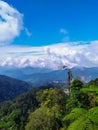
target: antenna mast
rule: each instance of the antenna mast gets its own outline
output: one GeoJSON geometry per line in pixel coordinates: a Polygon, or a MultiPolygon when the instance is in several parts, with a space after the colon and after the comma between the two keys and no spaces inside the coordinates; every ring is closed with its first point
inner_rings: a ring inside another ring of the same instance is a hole
{"type": "Polygon", "coordinates": [[[68,77],[67,82],[68,92],[70,96],[70,86],[72,78],[72,74],[71,70],[68,66],[62,65],[64,66],[59,67],[65,70],[67,70],[68,77]]]}

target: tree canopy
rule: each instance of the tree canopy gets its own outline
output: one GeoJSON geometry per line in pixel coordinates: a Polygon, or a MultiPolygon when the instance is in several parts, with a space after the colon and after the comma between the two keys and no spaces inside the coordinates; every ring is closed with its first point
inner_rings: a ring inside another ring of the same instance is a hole
{"type": "Polygon", "coordinates": [[[77,130],[75,129],[84,130],[98,130],[98,81],[97,79],[89,82],[90,83],[84,83],[78,79],[74,79],[70,85],[70,96],[66,95],[66,94],[63,89],[56,86],[55,87],[51,85],[51,86],[39,88],[34,88],[28,92],[16,97],[13,101],[7,101],[0,104],[0,129],[3,130],[77,130]]]}

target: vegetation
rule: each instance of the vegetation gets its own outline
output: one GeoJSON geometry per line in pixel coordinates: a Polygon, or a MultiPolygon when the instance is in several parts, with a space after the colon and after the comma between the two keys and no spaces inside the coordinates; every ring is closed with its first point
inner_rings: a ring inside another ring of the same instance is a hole
{"type": "Polygon", "coordinates": [[[12,78],[8,77],[9,76],[0,75],[0,102],[6,101],[7,100],[11,100],[20,94],[21,94],[28,91],[31,87],[32,86],[27,83],[27,82],[12,78]]]}
{"type": "Polygon", "coordinates": [[[56,130],[60,129],[60,128],[62,125],[61,120],[63,116],[64,113],[65,115],[65,107],[64,107],[66,103],[66,97],[63,91],[59,89],[53,88],[55,89],[52,88],[48,89],[47,89],[43,91],[38,92],[37,95],[38,100],[41,102],[40,107],[30,114],[29,119],[29,121],[26,126],[26,130],[38,130],[36,129],[43,130],[52,130],[52,129],[56,130]]]}
{"type": "Polygon", "coordinates": [[[70,86],[70,96],[65,94],[64,90],[63,89],[56,86],[55,87],[51,85],[47,85],[47,87],[34,88],[28,92],[16,97],[13,101],[7,101],[0,104],[0,130],[77,130],[75,129],[84,130],[98,130],[98,79],[91,81],[90,82],[86,84],[79,80],[80,79],[76,79],[74,80],[73,80],[70,86]]]}

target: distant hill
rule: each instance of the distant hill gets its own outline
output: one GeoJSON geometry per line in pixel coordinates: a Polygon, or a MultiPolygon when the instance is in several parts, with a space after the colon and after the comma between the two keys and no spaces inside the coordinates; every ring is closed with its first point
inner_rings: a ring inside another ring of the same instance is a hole
{"type": "Polygon", "coordinates": [[[12,99],[18,95],[28,91],[31,87],[29,84],[24,81],[23,81],[16,79],[8,77],[9,76],[0,75],[0,102],[7,100],[11,100],[12,99]]]}
{"type": "MultiPolygon", "coordinates": [[[[67,83],[67,71],[65,70],[53,70],[46,68],[35,68],[31,67],[27,66],[29,67],[19,68],[12,68],[4,67],[0,67],[0,74],[2,74],[15,78],[26,81],[30,83],[34,86],[39,86],[47,83],[54,82],[60,82],[67,83]]],[[[71,69],[72,71],[73,78],[77,77],[81,79],[86,82],[88,82],[93,79],[96,79],[98,76],[98,67],[88,68],[79,68],[75,67],[71,69]]]]}

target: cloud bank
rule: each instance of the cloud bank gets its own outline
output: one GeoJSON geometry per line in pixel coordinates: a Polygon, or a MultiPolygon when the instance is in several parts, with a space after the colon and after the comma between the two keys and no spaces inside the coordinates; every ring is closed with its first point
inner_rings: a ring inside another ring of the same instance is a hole
{"type": "Polygon", "coordinates": [[[17,10],[9,5],[5,2],[1,0],[0,1],[0,45],[3,44],[11,42],[15,37],[19,36],[20,32],[23,28],[23,24],[22,19],[23,15],[17,10]]]}
{"type": "Polygon", "coordinates": [[[56,69],[61,65],[66,65],[70,67],[80,66],[81,67],[98,67],[98,41],[92,41],[88,43],[84,42],[61,43],[48,46],[36,47],[25,47],[11,46],[1,47],[0,50],[0,55],[2,55],[0,58],[0,65],[2,66],[6,66],[23,67],[27,66],[40,67],[46,67],[54,69],[56,69]]]}
{"type": "Polygon", "coordinates": [[[23,67],[27,66],[38,67],[46,67],[54,69],[56,69],[61,65],[66,65],[70,67],[80,66],[81,67],[98,67],[98,41],[90,41],[89,43],[87,42],[82,41],[78,42],[68,42],[69,40],[68,33],[65,29],[61,28],[60,33],[64,35],[63,42],[64,43],[60,43],[47,46],[37,47],[28,47],[20,46],[22,47],[16,46],[8,45],[8,43],[11,43],[15,37],[19,36],[22,29],[24,29],[27,35],[30,36],[32,35],[28,30],[27,28],[23,27],[23,15],[16,9],[12,7],[5,2],[1,0],[0,0],[0,66],[4,66],[23,67]],[[3,45],[5,46],[1,46],[1,45],[3,45]]]}

